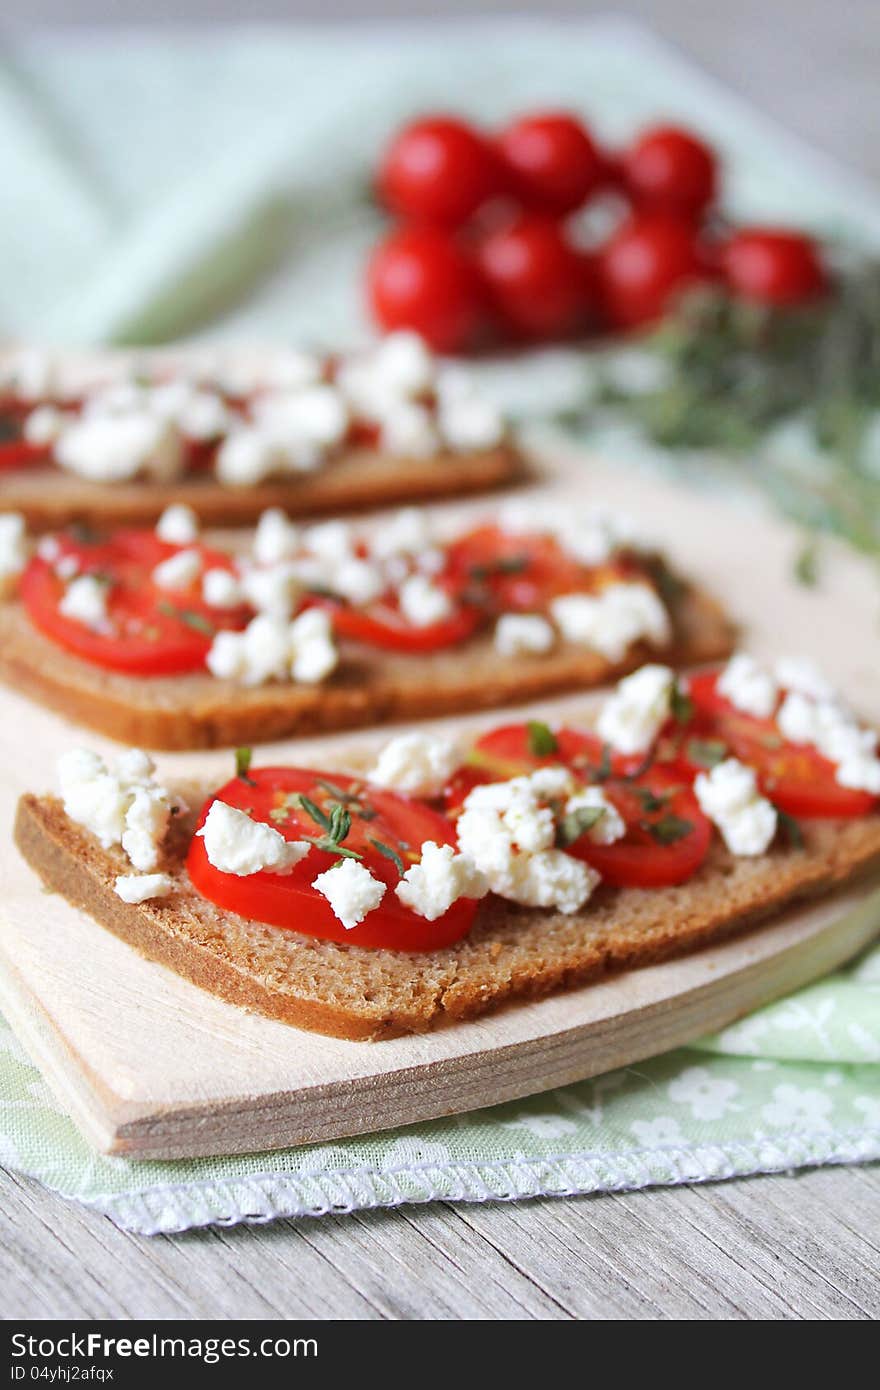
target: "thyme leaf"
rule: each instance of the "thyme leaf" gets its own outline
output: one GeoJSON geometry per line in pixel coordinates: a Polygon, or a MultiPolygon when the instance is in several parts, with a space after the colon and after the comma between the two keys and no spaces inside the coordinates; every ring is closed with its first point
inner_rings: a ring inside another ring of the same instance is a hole
{"type": "Polygon", "coordinates": [[[556,736],[548,725],[542,721],[530,720],[527,724],[527,731],[529,750],[534,756],[549,756],[558,750],[558,742],[556,736]]]}
{"type": "Polygon", "coordinates": [[[401,876],[407,871],[403,860],[399,854],[390,846],[378,839],[370,838],[370,842],[378,852],[395,864],[401,876]]]}

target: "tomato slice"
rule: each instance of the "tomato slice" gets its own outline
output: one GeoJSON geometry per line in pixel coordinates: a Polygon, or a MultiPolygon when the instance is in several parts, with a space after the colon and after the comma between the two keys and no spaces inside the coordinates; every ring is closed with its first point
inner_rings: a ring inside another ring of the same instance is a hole
{"type": "MultiPolygon", "coordinates": [[[[102,576],[108,584],[108,631],[97,631],[59,611],[66,587],[54,565],[36,554],[25,569],[20,586],[22,600],[33,624],[53,641],[87,661],[109,669],[148,676],[176,674],[201,669],[215,633],[222,628],[240,629],[248,622],[249,608],[213,609],[202,600],[199,580],[189,590],[171,591],[156,587],[151,574],[157,564],[184,548],[161,541],[152,531],[120,531],[108,539],[91,542],[69,535],[59,536],[60,556],[76,558],[80,573],[102,576]]],[[[201,545],[188,547],[200,550],[204,568],[233,569],[230,556],[201,545]]]]}
{"type": "Polygon", "coordinates": [[[617,775],[628,775],[644,763],[642,755],[623,755],[606,751],[601,739],[591,733],[566,727],[553,731],[539,721],[527,721],[502,726],[482,736],[477,740],[468,756],[468,764],[484,769],[498,780],[526,773],[539,767],[563,764],[582,774],[608,768],[617,775]],[[555,747],[543,753],[538,750],[547,743],[548,736],[554,740],[555,747]]]}
{"type": "Polygon", "coordinates": [[[389,854],[397,855],[406,867],[418,860],[421,843],[430,840],[443,844],[455,844],[455,830],[449,819],[422,803],[344,775],[304,769],[277,767],[255,770],[226,784],[206,802],[199,825],[216,799],[249,813],[253,819],[270,825],[290,840],[321,836],[323,828],[296,800],[303,795],[327,815],[334,803],[346,806],[352,821],[343,846],[362,855],[365,868],[388,886],[382,902],[351,930],[343,927],[324,896],[312,886],[315,878],[338,861],[339,853],[315,848],[286,876],[264,871],[244,878],[219,871],[209,863],[202,838],[195,834],[187,856],[187,870],[196,889],[220,907],[256,921],[348,945],[409,951],[428,951],[453,943],[469,933],[477,907],[476,900],[459,899],[444,915],[431,923],[402,904],[394,893],[402,871],[389,854]]]}
{"type": "Polygon", "coordinates": [[[757,718],[738,710],[717,691],[719,671],[711,670],[689,677],[688,690],[694,704],[700,739],[707,736],[718,740],[734,756],[755,769],[762,792],[782,811],[795,817],[812,818],[849,818],[867,814],[876,807],[878,799],[866,792],[844,787],[837,782],[834,765],[811,746],[795,745],[785,740],[773,718],[757,718]]]}
{"type": "Polygon", "coordinates": [[[487,524],[452,542],[448,550],[447,575],[450,582],[463,593],[473,593],[484,608],[496,611],[541,611],[558,595],[579,590],[597,590],[633,569],[623,558],[600,566],[586,567],[568,554],[554,537],[542,534],[514,535],[487,524]]]}
{"type": "Polygon", "coordinates": [[[587,834],[570,846],[568,852],[592,865],[609,884],[642,888],[677,885],[691,878],[706,858],[712,838],[712,824],[702,812],[690,786],[671,769],[656,766],[630,779],[611,777],[601,784],[604,795],[615,805],[626,825],[626,836],[609,845],[596,844],[587,834]]]}
{"type": "Polygon", "coordinates": [[[382,649],[412,653],[424,653],[457,645],[470,638],[484,619],[478,608],[465,603],[457,604],[451,614],[441,621],[423,626],[415,626],[405,618],[398,605],[389,598],[376,601],[362,610],[331,599],[321,599],[316,601],[331,609],[334,629],[340,636],[382,649]]]}
{"type": "Polygon", "coordinates": [[[31,443],[22,438],[0,441],[0,471],[12,471],[46,464],[51,461],[51,451],[45,446],[31,443]]]}

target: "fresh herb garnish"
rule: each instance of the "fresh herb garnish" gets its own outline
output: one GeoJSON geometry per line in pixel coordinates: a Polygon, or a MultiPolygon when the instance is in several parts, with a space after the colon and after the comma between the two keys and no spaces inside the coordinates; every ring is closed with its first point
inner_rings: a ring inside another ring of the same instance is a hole
{"type": "Polygon", "coordinates": [[[392,861],[396,866],[402,876],[406,871],[404,862],[400,855],[390,846],[377,839],[370,838],[370,843],[376,849],[386,858],[392,861]]]}
{"type": "Polygon", "coordinates": [[[785,838],[788,845],[793,848],[803,848],[805,843],[802,830],[798,822],[790,815],[777,807],[778,826],[785,838]]]}
{"type": "Polygon", "coordinates": [[[692,738],[687,741],[686,748],[688,759],[699,766],[709,768],[715,767],[727,757],[728,750],[726,745],[721,739],[706,739],[692,738]]]}
{"type": "Polygon", "coordinates": [[[670,801],[672,794],[672,790],[659,794],[655,793],[650,789],[646,787],[633,786],[630,793],[637,798],[646,813],[656,812],[663,809],[670,801]]]}
{"type": "Polygon", "coordinates": [[[677,681],[673,683],[670,698],[670,712],[676,723],[683,725],[691,721],[694,713],[694,704],[692,699],[682,688],[677,681]]]}
{"type": "Polygon", "coordinates": [[[326,831],[330,830],[330,818],[315,802],[302,793],[296,793],[292,799],[314,821],[326,831]]]}
{"type": "Polygon", "coordinates": [[[343,789],[328,779],[317,778],[316,783],[338,801],[347,806],[352,813],[365,820],[373,820],[379,813],[361,801],[359,794],[351,790],[343,789]]]}
{"type": "Polygon", "coordinates": [[[573,844],[592,828],[606,813],[606,808],[601,806],[591,807],[585,806],[566,813],[561,819],[557,828],[556,839],[556,845],[561,848],[565,848],[573,844]]]}
{"type": "Polygon", "coordinates": [[[610,746],[606,743],[602,745],[599,765],[591,770],[591,780],[595,783],[602,783],[608,780],[611,775],[611,751],[610,746]]]}
{"type": "Polygon", "coordinates": [[[250,785],[256,785],[253,779],[248,776],[252,759],[252,749],[248,746],[241,746],[235,749],[235,757],[236,777],[244,781],[250,785]]]}
{"type": "Polygon", "coordinates": [[[644,827],[656,842],[662,845],[670,845],[684,838],[692,832],[694,828],[693,822],[672,813],[668,813],[658,820],[650,823],[644,823],[644,827]]]}
{"type": "Polygon", "coordinates": [[[530,557],[526,555],[513,555],[499,558],[490,564],[477,564],[470,567],[468,571],[469,577],[478,581],[483,581],[499,575],[522,573],[530,565],[530,557]]]}
{"type": "Polygon", "coordinates": [[[795,558],[793,569],[794,576],[798,583],[805,587],[816,587],[819,576],[819,554],[818,539],[814,536],[807,540],[795,558]]]}
{"type": "Polygon", "coordinates": [[[364,855],[342,845],[351,828],[351,816],[344,806],[336,801],[329,804],[328,812],[324,812],[314,801],[301,793],[291,799],[319,826],[326,832],[320,836],[304,836],[305,839],[319,849],[349,858],[362,859],[364,855]]]}
{"type": "Polygon", "coordinates": [[[527,724],[527,730],[529,750],[534,756],[547,756],[556,752],[558,748],[558,742],[556,736],[548,725],[542,721],[530,720],[527,724]]]}
{"type": "Polygon", "coordinates": [[[204,615],[193,610],[179,607],[165,600],[161,600],[157,605],[157,611],[164,616],[173,618],[194,630],[204,635],[213,637],[216,633],[217,629],[204,615]]]}

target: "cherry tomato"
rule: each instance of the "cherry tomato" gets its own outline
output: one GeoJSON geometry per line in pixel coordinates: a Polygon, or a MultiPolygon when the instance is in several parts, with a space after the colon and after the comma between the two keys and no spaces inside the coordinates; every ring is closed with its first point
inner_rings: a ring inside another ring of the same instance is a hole
{"type": "Polygon", "coordinates": [[[601,183],[605,170],[603,157],[578,117],[564,112],[544,112],[525,116],[514,122],[501,133],[498,144],[514,193],[530,208],[556,216],[563,216],[582,206],[601,183]]]}
{"type": "Polygon", "coordinates": [[[781,810],[795,817],[812,818],[852,817],[865,815],[875,808],[878,800],[866,792],[843,787],[836,781],[834,765],[812,747],[788,743],[781,735],[773,718],[761,719],[739,711],[717,692],[717,671],[708,671],[689,678],[688,691],[705,728],[710,728],[712,736],[724,744],[729,753],[755,769],[762,792],[781,810]]]}
{"type": "Polygon", "coordinates": [[[393,139],[387,149],[379,171],[378,184],[381,197],[391,211],[404,218],[440,226],[455,227],[467,220],[480,206],[499,191],[499,163],[491,143],[470,125],[454,117],[438,115],[419,119],[404,127],[393,139]]]}
{"type": "Polygon", "coordinates": [[[471,347],[478,335],[483,317],[483,299],[478,276],[467,256],[448,234],[429,228],[413,228],[394,231],[373,252],[367,270],[367,295],[372,315],[379,326],[386,331],[407,328],[419,333],[438,352],[459,352],[471,347]]]}
{"type": "Polygon", "coordinates": [[[187,870],[196,889],[219,907],[256,921],[353,946],[422,952],[446,946],[468,934],[478,905],[474,900],[461,899],[433,923],[406,908],[393,892],[402,875],[389,851],[407,867],[418,860],[421,843],[455,844],[454,828],[447,818],[421,803],[340,774],[292,768],[276,767],[255,770],[226,784],[204,805],[200,826],[215,799],[249,813],[254,820],[271,825],[288,840],[322,836],[324,830],[297,801],[302,794],[326,815],[334,803],[343,805],[352,819],[342,847],[360,854],[365,868],[387,886],[381,904],[352,929],[344,929],[325,897],[311,885],[316,877],[339,861],[339,853],[315,848],[286,875],[264,871],[244,877],[221,872],[209,862],[202,837],[194,836],[187,856],[187,870]]]}
{"type": "Polygon", "coordinates": [[[514,336],[530,340],[556,339],[570,336],[582,326],[588,312],[585,277],[579,254],[568,242],[561,226],[551,219],[539,215],[523,214],[513,222],[489,234],[478,249],[479,263],[491,301],[504,328],[514,336]]]}
{"type": "Polygon", "coordinates": [[[687,221],[659,215],[642,215],[630,219],[612,236],[598,254],[598,269],[603,306],[611,325],[623,329],[637,327],[660,318],[681,292],[707,275],[708,269],[692,225],[687,221]]]}
{"type": "Polygon", "coordinates": [[[828,288],[828,281],[815,242],[804,234],[782,230],[747,228],[735,233],[722,249],[721,257],[723,270],[728,286],[735,294],[743,298],[765,304],[784,306],[798,304],[816,298],[828,288]]]}
{"type": "Polygon", "coordinates": [[[708,145],[686,130],[671,126],[659,126],[643,132],[622,158],[622,171],[625,184],[635,203],[641,208],[689,216],[697,215],[712,202],[716,191],[718,170],[716,156],[708,145]]]}
{"type": "MultiPolygon", "coordinates": [[[[21,599],[33,624],[53,641],[87,661],[106,668],[146,676],[178,674],[202,668],[216,630],[244,627],[250,614],[247,608],[214,610],[202,601],[198,580],[189,591],[161,590],[151,579],[156,565],[182,548],[159,541],[154,532],[122,530],[106,541],[86,542],[70,537],[60,537],[61,557],[70,556],[79,561],[79,573],[99,575],[108,584],[108,631],[98,631],[59,611],[66,587],[53,565],[36,554],[29,562],[20,582],[21,599]]],[[[205,568],[233,569],[228,555],[197,545],[205,568]]]]}
{"type": "MultiPolygon", "coordinates": [[[[492,776],[486,780],[497,780],[526,773],[542,766],[565,765],[587,781],[600,772],[610,771],[614,776],[625,777],[638,770],[644,763],[643,755],[623,755],[607,751],[598,737],[588,732],[564,727],[554,732],[555,748],[546,754],[535,752],[536,742],[540,737],[533,722],[521,722],[499,727],[480,737],[475,743],[467,759],[467,766],[484,770],[492,776]]],[[[546,726],[538,725],[542,733],[546,726]]]]}
{"type": "Polygon", "coordinates": [[[590,863],[609,884],[642,888],[675,885],[690,879],[706,858],[712,838],[712,824],[702,812],[690,786],[672,770],[656,766],[627,780],[611,777],[602,783],[602,790],[609,801],[613,803],[626,824],[626,836],[609,845],[597,844],[586,834],[569,847],[569,853],[590,863]]]}

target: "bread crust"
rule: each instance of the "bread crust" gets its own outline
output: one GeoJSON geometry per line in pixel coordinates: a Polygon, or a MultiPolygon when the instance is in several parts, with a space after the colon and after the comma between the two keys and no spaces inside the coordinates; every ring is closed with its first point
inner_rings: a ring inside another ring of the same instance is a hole
{"type": "Polygon", "coordinates": [[[584,911],[573,916],[518,907],[491,896],[481,904],[471,935],[453,946],[426,953],[374,950],[322,941],[223,912],[195,892],[183,865],[195,819],[185,816],[172,827],[162,868],[175,878],[171,896],[136,906],[123,903],[112,888],[116,875],[131,869],[121,850],[104,851],[93,837],[67,817],[58,799],[26,795],[19,801],[14,834],[20,852],[44,882],[140,953],[229,1002],[307,1030],[354,1040],[377,1040],[430,1029],[446,1021],[472,1018],[512,1001],[537,998],[596,979],[614,970],[643,966],[701,947],[752,926],[794,901],[820,895],[880,864],[880,814],[855,821],[804,822],[804,848],[776,848],[760,859],[735,859],[717,842],[705,864],[689,882],[676,888],[641,890],[600,886],[584,911]]]}
{"type": "MultiPolygon", "coordinates": [[[[386,652],[341,642],[342,663],[327,683],[314,687],[275,683],[249,690],[203,673],[188,676],[139,678],[108,671],[68,653],[34,629],[18,603],[0,604],[0,680],[70,719],[120,741],[152,749],[181,750],[236,745],[496,707],[597,686],[659,656],[644,645],[633,646],[624,661],[613,663],[586,648],[563,644],[551,654],[503,659],[494,649],[490,635],[477,637],[458,647],[423,656],[386,652]]],[[[694,588],[686,588],[672,605],[674,643],[659,655],[677,666],[724,659],[733,648],[734,632],[716,600],[694,588]]]]}
{"type": "Polygon", "coordinates": [[[223,486],[210,476],[189,476],[166,484],[138,481],[110,484],[87,481],[56,468],[15,470],[0,474],[0,510],[21,512],[31,532],[51,530],[79,521],[102,527],[153,525],[167,506],[180,503],[191,505],[206,528],[252,525],[266,508],[280,507],[294,518],[383,507],[409,501],[450,498],[499,488],[526,479],[527,469],[521,454],[510,442],[495,448],[469,454],[446,453],[427,459],[403,459],[364,449],[350,450],[311,473],[241,488],[223,486]]]}

